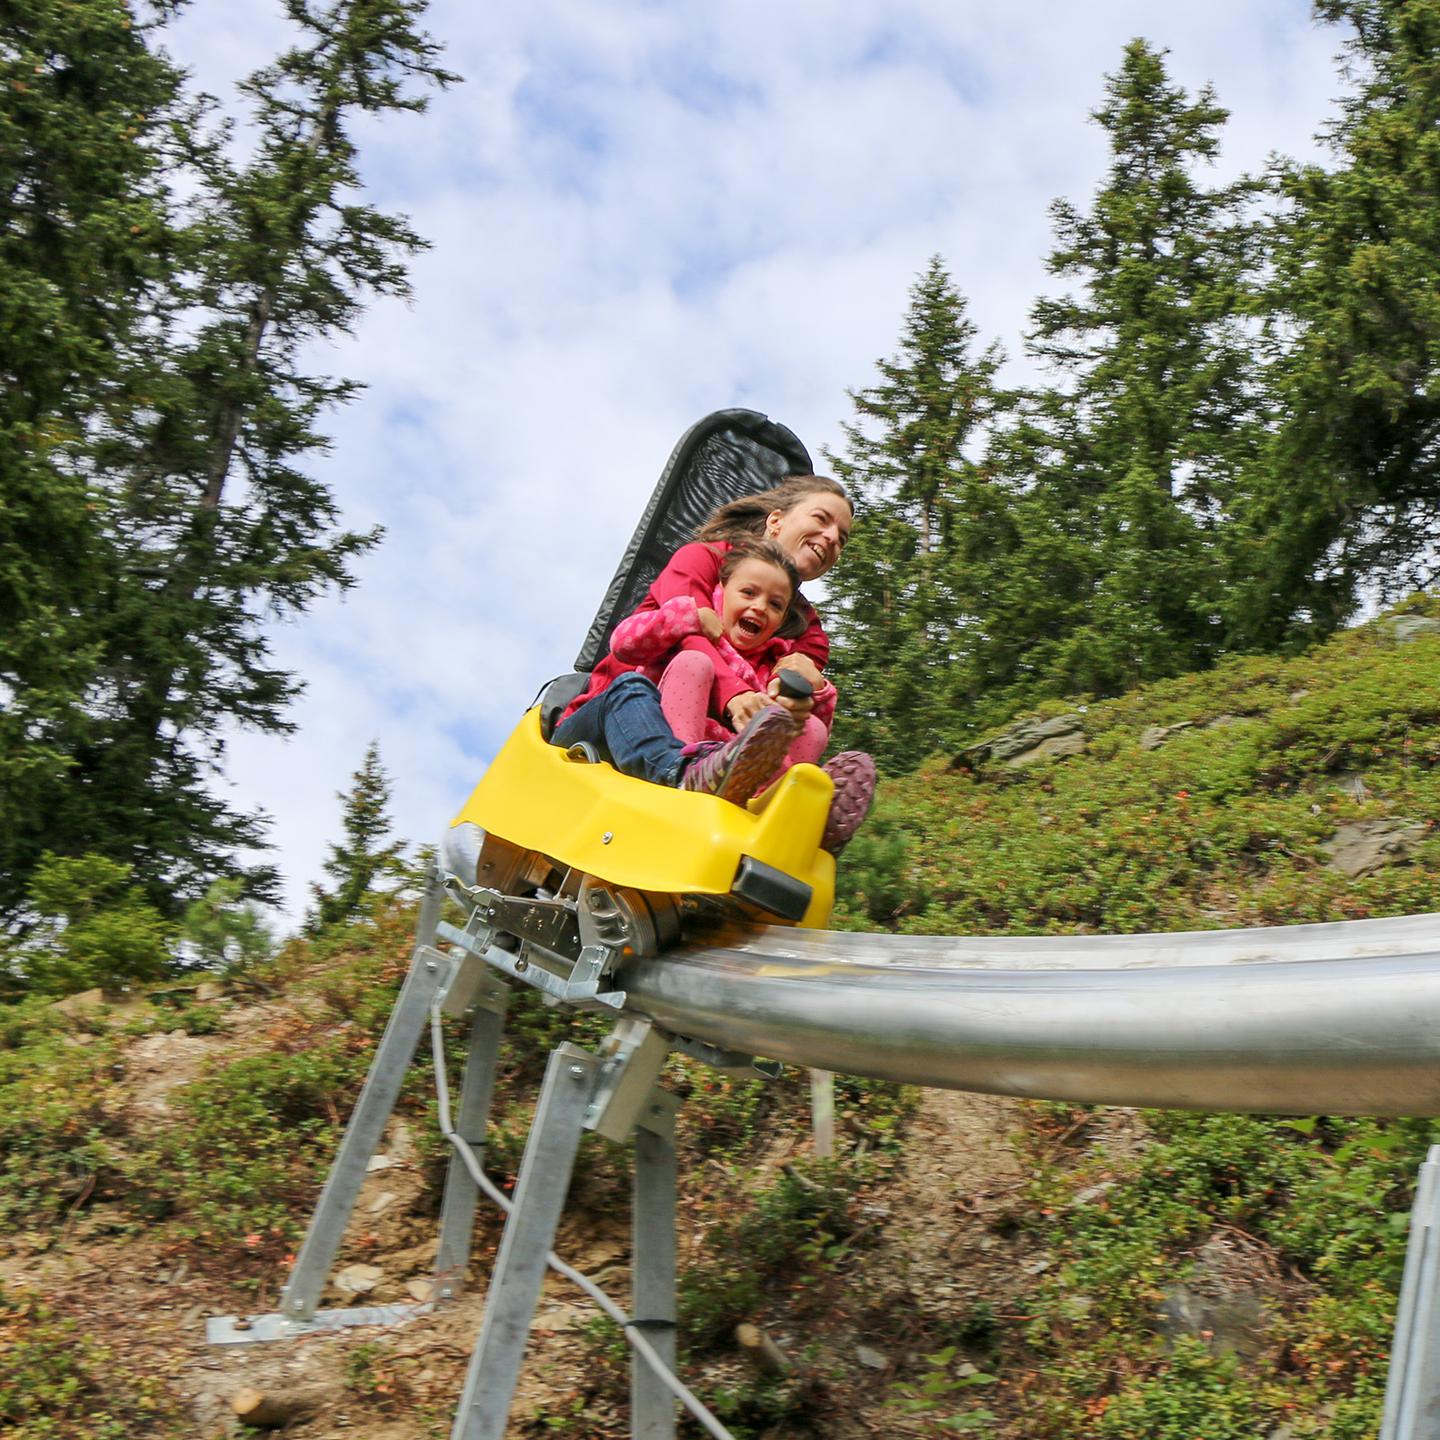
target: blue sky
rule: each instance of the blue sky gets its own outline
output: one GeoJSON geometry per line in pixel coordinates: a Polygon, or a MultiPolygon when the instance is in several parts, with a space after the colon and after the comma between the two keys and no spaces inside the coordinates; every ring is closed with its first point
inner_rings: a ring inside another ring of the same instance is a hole
{"type": "MultiPolygon", "coordinates": [[[[1340,88],[1332,60],[1340,37],[1313,24],[1301,0],[967,0],[738,0],[723,5],[642,0],[440,0],[426,24],[465,83],[435,97],[425,116],[390,116],[356,130],[371,201],[406,212],[433,247],[413,263],[414,301],[373,306],[350,341],[318,351],[315,364],[369,387],[330,421],[334,450],[317,463],[353,528],[384,524],[387,540],[358,566],[359,587],[274,630],[275,652],[308,681],[294,738],[233,736],[225,788],[234,802],[267,810],[295,915],[338,824],[338,801],[372,736],[393,779],[396,830],[411,841],[436,839],[542,681],[568,668],[626,539],[675,440],[700,415],[737,403],[765,411],[795,429],[814,455],[839,444],[849,390],[871,384],[876,360],[894,353],[911,283],[936,252],[969,300],[982,344],[998,338],[1020,377],[1028,306],[1046,287],[1050,200],[1088,201],[1106,164],[1102,135],[1087,117],[1133,36],[1168,48],[1171,77],[1192,91],[1208,81],[1231,112],[1217,177],[1261,167],[1271,151],[1307,156],[1340,88]]],[[[279,0],[192,5],[169,42],[203,87],[227,101],[235,78],[269,60],[287,35],[279,0]]]]}

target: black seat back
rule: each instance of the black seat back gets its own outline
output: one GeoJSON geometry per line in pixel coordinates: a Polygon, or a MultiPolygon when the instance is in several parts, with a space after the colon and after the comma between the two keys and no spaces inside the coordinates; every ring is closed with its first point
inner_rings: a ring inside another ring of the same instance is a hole
{"type": "Polygon", "coordinates": [[[772,487],[789,475],[811,473],[812,462],[804,446],[789,429],[752,410],[730,409],[714,412],[690,428],[675,447],[606,592],[574,665],[578,672],[590,672],[606,652],[613,627],[633,611],[675,550],[692,539],[695,531],[718,505],[772,487]]]}
{"type": "Polygon", "coordinates": [[[542,734],[548,740],[565,709],[584,691],[590,680],[589,674],[577,672],[553,679],[544,686],[537,700],[541,710],[541,722],[542,734]]]}

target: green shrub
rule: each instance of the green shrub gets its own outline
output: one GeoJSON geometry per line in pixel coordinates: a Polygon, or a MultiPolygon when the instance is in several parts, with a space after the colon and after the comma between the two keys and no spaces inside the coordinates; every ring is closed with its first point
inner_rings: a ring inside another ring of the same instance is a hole
{"type": "Polygon", "coordinates": [[[924,910],[926,899],[922,874],[915,861],[913,837],[898,806],[892,806],[882,792],[870,816],[843,852],[837,874],[837,921],[840,928],[854,928],[856,921],[890,925],[903,916],[924,910]]]}
{"type": "Polygon", "coordinates": [[[11,992],[59,996],[96,988],[118,989],[157,981],[168,973],[174,961],[175,929],[144,898],[140,889],[129,884],[133,868],[93,854],[71,859],[47,853],[36,867],[27,894],[27,904],[38,920],[26,938],[0,952],[0,960],[11,992]]]}
{"type": "Polygon", "coordinates": [[[1168,1364],[1157,1375],[1126,1385],[1100,1412],[1093,1434],[1100,1440],[1254,1440],[1270,1428],[1234,1356],[1214,1356],[1200,1340],[1178,1339],[1168,1364]]]}
{"type": "Polygon", "coordinates": [[[58,1317],[35,1295],[0,1288],[0,1431],[11,1440],[125,1440],[142,1435],[154,1440],[177,1440],[193,1434],[193,1427],[183,1421],[178,1400],[161,1381],[119,1363],[108,1349],[88,1339],[75,1320],[58,1317]]]}
{"type": "MultiPolygon", "coordinates": [[[[108,1037],[85,1037],[88,1043],[76,1043],[56,1013],[31,1011],[39,1026],[27,1043],[0,1050],[0,1231],[21,1229],[40,1234],[90,1200],[110,1196],[119,1178],[119,1149],[128,1130],[119,1102],[118,1040],[108,1037]]],[[[31,1007],[12,1007],[22,1014],[31,1007]]]]}
{"type": "MultiPolygon", "coordinates": [[[[1146,1111],[1149,1144],[1128,1161],[1095,1154],[1071,1169],[1046,1169],[1033,1189],[1029,1226],[1061,1263],[1033,1288],[1023,1344],[1043,1379],[1035,1388],[1030,1433],[1036,1437],[1085,1435],[1222,1440],[1264,1432],[1289,1417],[1297,1434],[1372,1435],[1377,1427],[1416,1170],[1438,1132],[1434,1121],[1275,1118],[1146,1111]],[[1247,1364],[1213,1355],[1199,1340],[1181,1337],[1169,1354],[1154,1334],[1154,1316],[1168,1286],[1187,1278],[1196,1249],[1218,1231],[1261,1253],[1302,1286],[1270,1319],[1265,1352],[1247,1364]],[[1335,1415],[1335,1429],[1304,1429],[1324,1404],[1335,1415]]],[[[1052,1107],[1035,1107],[1045,1135],[1053,1133],[1052,1107]]]]}
{"type": "Polygon", "coordinates": [[[179,1232],[224,1247],[254,1236],[250,1249],[277,1259],[301,1233],[319,1184],[332,1160],[343,1124],[368,1063],[368,1053],[352,1048],[343,1034],[307,1049],[246,1057],[174,1095],[176,1122],[150,1137],[146,1150],[133,1156],[127,1168],[131,1204],[149,1218],[173,1217],[179,1232]]]}
{"type": "Polygon", "coordinates": [[[963,1372],[956,1369],[957,1347],[947,1346],[924,1357],[925,1370],[917,1382],[898,1382],[895,1387],[899,1409],[905,1414],[926,1416],[939,1430],[948,1434],[993,1433],[996,1414],[982,1404],[969,1403],[975,1391],[995,1384],[996,1376],[971,1367],[963,1372]]]}
{"type": "Polygon", "coordinates": [[[848,1257],[847,1241],[856,1228],[851,1204],[861,1173],[852,1168],[815,1162],[806,1168],[792,1167],[765,1189],[744,1188],[748,1203],[736,1204],[737,1196],[716,1196],[716,1221],[708,1230],[704,1260],[692,1265],[681,1278],[679,1298],[680,1331],[694,1351],[704,1351],[727,1339],[737,1323],[754,1318],[760,1309],[770,1277],[790,1271],[792,1287],[811,1285],[817,1274],[840,1267],[848,1257]]]}

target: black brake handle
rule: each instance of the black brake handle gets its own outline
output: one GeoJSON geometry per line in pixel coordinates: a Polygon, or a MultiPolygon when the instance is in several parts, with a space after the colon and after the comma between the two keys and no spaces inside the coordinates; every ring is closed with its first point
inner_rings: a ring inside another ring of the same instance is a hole
{"type": "Polygon", "coordinates": [[[783,669],[778,672],[780,696],[794,700],[806,700],[813,699],[814,687],[805,677],[790,669],[783,669]]]}

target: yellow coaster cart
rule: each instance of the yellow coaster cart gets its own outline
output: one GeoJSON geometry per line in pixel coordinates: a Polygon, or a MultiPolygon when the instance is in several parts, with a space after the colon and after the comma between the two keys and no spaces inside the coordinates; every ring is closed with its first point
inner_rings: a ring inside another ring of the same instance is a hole
{"type": "Polygon", "coordinates": [[[797,765],[747,810],[712,797],[662,787],[622,775],[586,746],[564,751],[546,738],[562,710],[585,686],[590,669],[605,655],[613,626],[634,609],[665,562],[716,506],[811,469],[809,456],[793,433],[756,412],[726,409],[692,426],[672,454],[588,634],[573,674],[551,682],[505,744],[453,823],[444,852],[448,889],[469,911],[466,927],[442,926],[444,937],[487,955],[488,963],[568,1004],[621,1006],[624,993],[603,986],[614,963],[626,955],[653,955],[678,939],[688,921],[727,915],[823,929],[833,904],[834,860],[819,844],[833,791],[829,778],[815,765],[797,765]]]}

